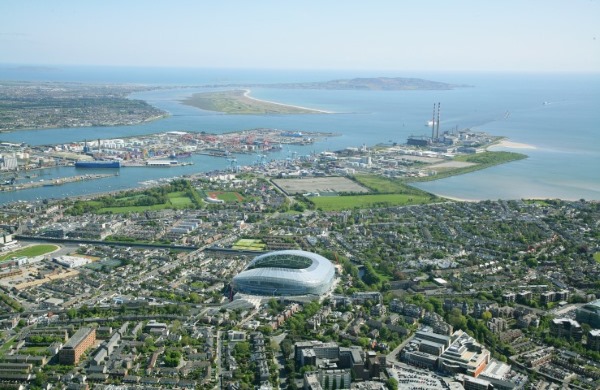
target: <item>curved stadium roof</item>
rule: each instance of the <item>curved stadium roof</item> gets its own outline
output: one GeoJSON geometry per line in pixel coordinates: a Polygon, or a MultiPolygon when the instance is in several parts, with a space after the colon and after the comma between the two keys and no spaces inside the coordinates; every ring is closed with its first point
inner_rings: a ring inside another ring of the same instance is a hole
{"type": "Polygon", "coordinates": [[[335,270],[331,262],[323,256],[309,252],[297,250],[285,250],[266,253],[254,258],[243,271],[233,278],[232,284],[235,291],[256,295],[276,296],[287,295],[322,295],[330,289],[335,275],[335,270]]]}

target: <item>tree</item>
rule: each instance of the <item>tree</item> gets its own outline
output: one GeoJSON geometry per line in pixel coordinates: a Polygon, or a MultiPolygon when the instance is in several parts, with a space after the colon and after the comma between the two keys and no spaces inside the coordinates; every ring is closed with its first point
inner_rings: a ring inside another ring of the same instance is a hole
{"type": "Polygon", "coordinates": [[[488,311],[484,311],[481,316],[482,320],[487,321],[491,320],[492,318],[492,313],[488,311]]]}
{"type": "Polygon", "coordinates": [[[398,390],[398,382],[395,378],[391,377],[387,379],[386,383],[386,387],[390,390],[398,390]]]}
{"type": "Polygon", "coordinates": [[[302,368],[301,366],[300,373],[303,375],[308,372],[311,372],[315,370],[315,367],[311,365],[304,365],[302,368]]]}
{"type": "Polygon", "coordinates": [[[460,328],[461,329],[465,330],[467,327],[467,320],[465,316],[461,313],[460,309],[456,308],[453,308],[449,314],[447,319],[448,323],[454,327],[456,329],[460,328]]]}
{"type": "Polygon", "coordinates": [[[441,315],[442,313],[443,315],[443,304],[441,300],[433,297],[431,297],[429,298],[429,302],[433,307],[435,312],[441,315]]]}
{"type": "Polygon", "coordinates": [[[581,325],[583,333],[587,335],[592,329],[590,325],[586,323],[582,323],[581,325]]]}
{"type": "Polygon", "coordinates": [[[365,348],[369,345],[370,341],[369,338],[365,337],[361,337],[358,339],[358,343],[361,347],[365,348]]]}
{"type": "Polygon", "coordinates": [[[177,350],[170,350],[165,353],[164,360],[166,366],[169,367],[178,367],[180,363],[181,359],[181,353],[177,350]]]}
{"type": "Polygon", "coordinates": [[[66,313],[69,319],[72,319],[76,317],[77,315],[77,310],[73,308],[69,308],[66,313]]]}
{"type": "Polygon", "coordinates": [[[364,282],[369,285],[371,286],[379,284],[381,281],[381,279],[370,263],[366,263],[364,269],[365,269],[365,273],[363,277],[364,282]]]}
{"type": "Polygon", "coordinates": [[[192,303],[199,303],[201,300],[200,295],[194,292],[191,292],[188,297],[188,300],[192,303]]]}
{"type": "Polygon", "coordinates": [[[35,374],[35,378],[32,383],[36,388],[40,388],[41,389],[43,385],[44,385],[49,382],[48,381],[47,375],[44,371],[40,371],[35,374]]]}

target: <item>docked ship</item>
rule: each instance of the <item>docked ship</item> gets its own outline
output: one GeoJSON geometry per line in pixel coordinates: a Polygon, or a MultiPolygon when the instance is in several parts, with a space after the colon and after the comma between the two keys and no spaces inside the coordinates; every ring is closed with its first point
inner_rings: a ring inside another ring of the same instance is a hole
{"type": "Polygon", "coordinates": [[[189,158],[193,155],[192,154],[191,152],[181,152],[177,153],[173,153],[168,157],[172,159],[183,158],[189,158]]]}
{"type": "Polygon", "coordinates": [[[93,160],[95,161],[79,161],[75,162],[75,167],[78,168],[120,168],[121,166],[121,162],[119,161],[97,160],[93,160]]]}

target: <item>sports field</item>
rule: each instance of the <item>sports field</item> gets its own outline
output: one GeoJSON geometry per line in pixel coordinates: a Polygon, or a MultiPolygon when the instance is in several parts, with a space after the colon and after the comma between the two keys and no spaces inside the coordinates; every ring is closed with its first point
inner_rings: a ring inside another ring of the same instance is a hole
{"type": "Polygon", "coordinates": [[[288,195],[312,193],[367,193],[371,191],[354,181],[344,177],[339,177],[333,176],[331,177],[306,177],[294,179],[273,179],[272,182],[288,195]]]}
{"type": "Polygon", "coordinates": [[[21,249],[1,255],[0,258],[0,262],[16,257],[33,257],[43,255],[52,252],[60,248],[56,245],[46,244],[41,244],[39,245],[34,245],[21,249]]]}
{"type": "Polygon", "coordinates": [[[207,195],[212,198],[222,200],[227,203],[234,202],[240,202],[244,201],[244,197],[240,194],[237,192],[226,192],[218,191],[216,192],[208,192],[207,195]]]}

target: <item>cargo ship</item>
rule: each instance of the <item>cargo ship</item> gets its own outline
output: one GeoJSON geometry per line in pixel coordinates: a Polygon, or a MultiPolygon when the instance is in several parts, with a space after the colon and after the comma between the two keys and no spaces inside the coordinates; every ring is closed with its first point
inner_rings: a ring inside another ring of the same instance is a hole
{"type": "Polygon", "coordinates": [[[120,161],[110,161],[97,160],[93,161],[79,161],[75,162],[75,167],[78,168],[118,168],[122,167],[120,161]]]}

